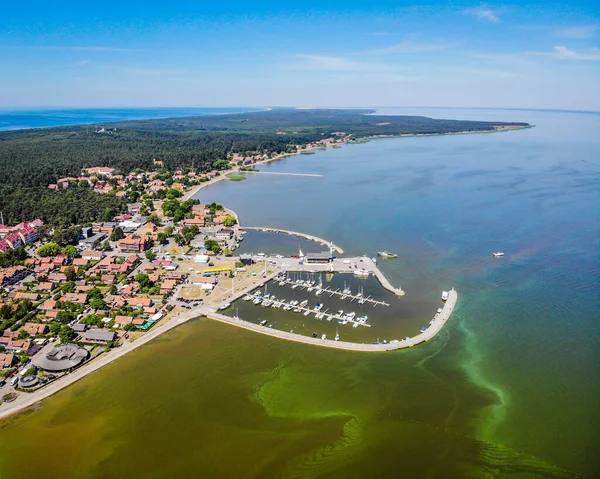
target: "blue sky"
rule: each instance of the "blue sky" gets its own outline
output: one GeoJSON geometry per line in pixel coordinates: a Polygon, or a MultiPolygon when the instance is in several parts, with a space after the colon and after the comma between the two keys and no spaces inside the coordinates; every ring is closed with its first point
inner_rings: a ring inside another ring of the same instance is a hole
{"type": "Polygon", "coordinates": [[[298,2],[290,8],[282,2],[203,2],[199,1],[93,2],[41,2],[35,1],[4,3],[0,12],[0,108],[39,106],[263,106],[267,105],[322,106],[443,106],[547,108],[600,110],[600,2],[442,3],[414,4],[397,1],[298,2]]]}

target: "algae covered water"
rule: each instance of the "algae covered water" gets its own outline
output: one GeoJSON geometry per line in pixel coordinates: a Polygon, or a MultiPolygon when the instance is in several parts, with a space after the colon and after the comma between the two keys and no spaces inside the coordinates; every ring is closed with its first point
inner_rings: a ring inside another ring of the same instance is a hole
{"type": "MultiPolygon", "coordinates": [[[[379,140],[287,159],[261,168],[266,171],[316,173],[322,178],[251,174],[245,182],[220,182],[200,192],[201,201],[218,201],[236,210],[244,224],[301,231],[332,240],[351,255],[387,250],[399,253],[399,259],[382,263],[384,274],[408,293],[398,314],[406,318],[427,318],[438,307],[440,290],[455,286],[461,297],[450,321],[433,341],[410,350],[379,354],[336,351],[287,342],[201,319],[178,328],[42,403],[38,411],[22,414],[0,423],[0,477],[374,477],[384,474],[405,477],[594,477],[598,471],[599,338],[598,315],[598,181],[600,170],[600,115],[562,112],[463,110],[424,110],[425,116],[526,121],[537,128],[506,133],[379,140]],[[501,260],[490,257],[495,250],[507,253],[501,260]]],[[[269,240],[260,239],[260,249],[269,247],[269,240]]]]}

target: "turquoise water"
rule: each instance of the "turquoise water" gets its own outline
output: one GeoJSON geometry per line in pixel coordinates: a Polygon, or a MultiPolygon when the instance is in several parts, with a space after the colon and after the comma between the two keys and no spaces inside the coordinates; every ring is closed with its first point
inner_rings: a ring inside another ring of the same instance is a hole
{"type": "Polygon", "coordinates": [[[204,202],[219,201],[236,210],[243,224],[261,225],[301,231],[333,240],[351,254],[371,253],[384,249],[399,253],[400,259],[381,266],[392,282],[407,290],[406,300],[418,302],[426,309],[438,303],[439,291],[455,285],[462,297],[450,329],[451,341],[460,341],[460,364],[467,375],[493,398],[491,405],[483,410],[479,437],[543,457],[579,471],[595,470],[596,460],[592,455],[599,444],[595,426],[600,423],[598,295],[599,243],[600,114],[564,112],[473,110],[394,110],[389,113],[421,114],[438,118],[485,119],[527,121],[536,128],[505,133],[378,140],[290,158],[260,168],[267,171],[323,174],[321,178],[251,174],[246,182],[222,182],[201,191],[199,197],[204,202]],[[504,259],[493,259],[491,252],[505,251],[504,259]]]}
{"type": "Polygon", "coordinates": [[[0,131],[33,128],[65,126],[69,125],[112,122],[119,121],[174,117],[197,116],[243,112],[250,111],[259,111],[255,108],[239,107],[231,107],[229,108],[119,108],[102,108],[50,109],[28,109],[0,110],[0,131]]]}

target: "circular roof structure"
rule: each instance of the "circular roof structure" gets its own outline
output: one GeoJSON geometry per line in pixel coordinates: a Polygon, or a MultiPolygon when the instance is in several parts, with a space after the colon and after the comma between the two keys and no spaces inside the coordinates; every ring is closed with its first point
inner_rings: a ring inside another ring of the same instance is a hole
{"type": "Polygon", "coordinates": [[[46,371],[57,372],[68,370],[81,364],[87,358],[89,353],[85,348],[72,344],[63,344],[53,348],[46,354],[38,357],[33,360],[34,365],[46,371]]]}
{"type": "Polygon", "coordinates": [[[19,387],[24,388],[29,388],[35,386],[39,383],[39,379],[34,375],[28,375],[21,377],[19,380],[19,387]]]}

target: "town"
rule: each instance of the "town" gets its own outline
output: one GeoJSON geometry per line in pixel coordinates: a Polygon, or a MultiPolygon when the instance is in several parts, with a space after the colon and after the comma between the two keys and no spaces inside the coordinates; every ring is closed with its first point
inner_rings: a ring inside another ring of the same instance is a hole
{"type": "MultiPolygon", "coordinates": [[[[203,204],[192,198],[201,185],[226,179],[232,171],[242,171],[262,162],[278,158],[266,152],[228,155],[228,159],[215,162],[215,169],[204,174],[189,170],[167,171],[160,159],[153,159],[154,170],[124,173],[109,167],[92,167],[83,169],[80,176],[61,178],[49,185],[48,189],[90,188],[99,194],[121,197],[127,201],[125,211],[89,224],[56,227],[36,218],[9,227],[0,215],[0,402],[13,402],[20,393],[38,390],[87,362],[123,345],[134,342],[174,317],[202,304],[217,305],[235,293],[258,284],[258,278],[271,276],[275,269],[267,262],[241,261],[231,255],[243,238],[236,214],[220,204],[203,204]]],[[[301,152],[349,141],[350,137],[342,133],[317,143],[297,146],[290,151],[301,152]]]]}

